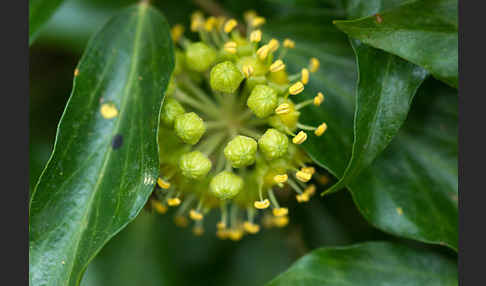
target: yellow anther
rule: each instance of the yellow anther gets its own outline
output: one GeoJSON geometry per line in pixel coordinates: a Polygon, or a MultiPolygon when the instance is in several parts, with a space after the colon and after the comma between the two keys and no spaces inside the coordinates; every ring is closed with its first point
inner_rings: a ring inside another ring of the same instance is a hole
{"type": "Polygon", "coordinates": [[[167,201],[168,205],[172,207],[180,205],[181,201],[179,198],[168,198],[167,201]]]}
{"type": "Polygon", "coordinates": [[[279,47],[279,41],[273,38],[269,41],[268,45],[270,49],[271,52],[275,52],[279,47]]]}
{"type": "Polygon", "coordinates": [[[306,173],[308,172],[299,171],[297,172],[296,173],[296,177],[299,181],[304,182],[304,183],[309,181],[312,177],[312,174],[306,173]]]}
{"type": "Polygon", "coordinates": [[[318,106],[321,105],[324,100],[324,95],[320,92],[318,92],[317,96],[314,97],[314,102],[313,100],[314,105],[318,106]]]}
{"type": "Polygon", "coordinates": [[[250,22],[253,18],[257,17],[257,13],[253,10],[249,10],[245,12],[244,13],[244,18],[246,22],[250,22]]]}
{"type": "Polygon", "coordinates": [[[223,222],[221,221],[216,224],[218,225],[216,225],[218,230],[221,230],[226,228],[226,224],[223,222]]]}
{"type": "Polygon", "coordinates": [[[254,27],[258,27],[262,25],[266,22],[265,18],[258,16],[256,17],[254,17],[251,22],[251,26],[254,27]]]}
{"type": "Polygon", "coordinates": [[[197,236],[202,236],[204,233],[204,228],[201,226],[194,226],[192,232],[193,230],[193,234],[197,236]]]}
{"type": "Polygon", "coordinates": [[[315,168],[313,167],[305,167],[301,168],[301,171],[308,173],[312,175],[315,173],[315,168]]]}
{"type": "Polygon", "coordinates": [[[295,42],[290,39],[286,38],[285,40],[284,38],[283,45],[286,48],[294,48],[295,46],[295,42]]]}
{"type": "Polygon", "coordinates": [[[277,183],[285,183],[288,179],[288,175],[286,174],[280,174],[282,175],[278,175],[274,176],[274,181],[277,183]]]}
{"type": "Polygon", "coordinates": [[[262,201],[255,201],[254,203],[254,207],[258,209],[265,209],[269,207],[270,205],[270,203],[268,199],[266,199],[262,201]]]}
{"type": "Polygon", "coordinates": [[[188,221],[186,217],[180,215],[175,217],[174,216],[174,221],[176,225],[177,226],[182,227],[186,227],[188,225],[188,221]]]}
{"type": "Polygon", "coordinates": [[[255,234],[258,233],[260,229],[259,225],[251,223],[252,222],[246,221],[243,223],[243,227],[246,232],[251,234],[255,234]]]}
{"type": "Polygon", "coordinates": [[[182,25],[178,24],[171,29],[171,36],[173,41],[176,42],[178,41],[183,34],[184,32],[184,27],[182,25]]]}
{"type": "Polygon", "coordinates": [[[325,123],[321,123],[323,124],[320,124],[314,132],[316,136],[321,136],[327,129],[327,124],[325,123]]]}
{"type": "Polygon", "coordinates": [[[151,205],[153,209],[157,212],[161,214],[163,214],[167,212],[168,208],[159,201],[155,200],[151,200],[151,205]]]}
{"type": "Polygon", "coordinates": [[[248,78],[253,74],[254,70],[252,66],[250,65],[245,65],[242,67],[242,71],[246,78],[248,78]]]}
{"type": "Polygon", "coordinates": [[[171,184],[169,183],[171,182],[168,182],[162,179],[163,178],[158,178],[157,181],[158,186],[163,189],[169,189],[171,184]]]}
{"type": "Polygon", "coordinates": [[[273,222],[274,225],[278,227],[284,227],[288,224],[289,220],[287,216],[282,216],[280,217],[274,217],[273,222]]]}
{"type": "Polygon", "coordinates": [[[269,69],[270,69],[271,72],[277,72],[283,70],[285,67],[285,65],[282,60],[278,59],[280,60],[277,60],[273,63],[271,64],[269,69]]]}
{"type": "Polygon", "coordinates": [[[118,110],[114,104],[112,103],[105,103],[101,105],[100,111],[101,115],[106,119],[111,119],[117,116],[118,114],[118,110]]]}
{"type": "Polygon", "coordinates": [[[243,231],[240,229],[230,229],[228,235],[229,233],[229,238],[234,241],[236,241],[240,240],[243,236],[243,231]]]}
{"type": "Polygon", "coordinates": [[[191,24],[190,28],[193,32],[197,31],[202,27],[204,26],[204,19],[203,14],[199,11],[197,11],[193,13],[191,17],[191,24]]]}
{"type": "Polygon", "coordinates": [[[275,217],[279,217],[286,216],[288,213],[288,209],[286,208],[274,208],[272,211],[272,212],[275,217]]]}
{"type": "Polygon", "coordinates": [[[268,45],[264,45],[262,46],[258,49],[256,53],[258,56],[260,60],[263,60],[267,57],[270,50],[270,49],[268,45]]]}
{"type": "Polygon", "coordinates": [[[235,19],[231,19],[227,21],[224,26],[224,32],[226,33],[230,33],[237,25],[238,24],[236,20],[235,19]]]}
{"type": "Polygon", "coordinates": [[[263,226],[266,228],[271,228],[273,226],[274,222],[275,221],[273,221],[275,217],[267,213],[265,213],[261,221],[263,226]]]}
{"type": "Polygon", "coordinates": [[[224,44],[224,50],[229,53],[234,54],[236,54],[237,50],[237,43],[233,41],[229,41],[224,44]]]}
{"type": "Polygon", "coordinates": [[[291,104],[286,103],[282,103],[275,109],[275,113],[279,115],[284,115],[290,113],[291,110],[290,105],[291,104]]]}
{"type": "Polygon", "coordinates": [[[256,31],[252,31],[250,35],[250,41],[252,42],[256,42],[256,43],[260,42],[262,38],[262,34],[261,30],[254,30],[256,31]]]}
{"type": "Polygon", "coordinates": [[[216,18],[216,25],[219,30],[222,30],[224,26],[226,19],[224,16],[220,16],[216,18]]]}
{"type": "Polygon", "coordinates": [[[307,139],[307,135],[304,131],[300,131],[294,138],[293,136],[292,142],[295,144],[301,144],[307,139]]]}
{"type": "Polygon", "coordinates": [[[296,95],[300,93],[304,90],[304,86],[302,82],[299,81],[289,87],[289,93],[292,95],[296,95]]]}
{"type": "Polygon", "coordinates": [[[307,68],[303,68],[301,71],[301,81],[304,85],[308,83],[309,81],[309,70],[307,68]]]}
{"type": "Polygon", "coordinates": [[[296,195],[296,198],[299,203],[308,202],[309,200],[309,195],[305,193],[300,194],[296,195]]]}
{"type": "Polygon", "coordinates": [[[76,78],[79,74],[79,69],[76,68],[74,71],[74,75],[76,78]]]}
{"type": "Polygon", "coordinates": [[[310,60],[310,64],[309,66],[310,72],[314,73],[315,72],[319,69],[320,63],[318,59],[316,58],[311,58],[310,60]]]}
{"type": "Polygon", "coordinates": [[[314,186],[313,184],[309,186],[304,190],[304,194],[308,195],[309,196],[315,195],[314,194],[316,190],[315,184],[314,186]]]}
{"type": "Polygon", "coordinates": [[[224,229],[219,229],[221,230],[217,230],[216,234],[218,238],[223,239],[229,238],[228,237],[229,233],[228,230],[224,229]]]}
{"type": "Polygon", "coordinates": [[[204,25],[204,27],[207,31],[211,31],[212,30],[216,27],[217,23],[217,19],[215,17],[211,16],[206,20],[206,21],[204,25]]]}
{"type": "Polygon", "coordinates": [[[202,220],[204,215],[199,212],[193,209],[191,209],[189,214],[191,219],[198,221],[202,220]]]}

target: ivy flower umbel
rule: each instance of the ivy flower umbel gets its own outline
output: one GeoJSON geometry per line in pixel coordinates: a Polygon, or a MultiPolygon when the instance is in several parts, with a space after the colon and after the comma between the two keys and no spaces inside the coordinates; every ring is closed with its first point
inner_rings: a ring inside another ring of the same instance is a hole
{"type": "Polygon", "coordinates": [[[318,58],[310,58],[309,65],[292,74],[288,74],[285,56],[289,50],[295,48],[296,44],[292,39],[284,39],[282,44],[275,38],[265,41],[261,28],[266,21],[252,10],[244,14],[247,35],[241,35],[238,20],[219,17],[206,17],[200,12],[195,12],[191,17],[190,31],[198,33],[201,41],[192,42],[184,36],[184,28],[177,24],[171,32],[176,46],[176,65],[162,106],[159,137],[160,173],[156,189],[150,200],[150,206],[158,213],[165,213],[171,208],[175,208],[175,223],[183,228],[193,221],[193,233],[201,236],[204,232],[204,220],[207,213],[213,209],[220,210],[220,219],[216,226],[216,235],[222,239],[240,240],[245,234],[257,234],[260,229],[259,221],[266,227],[285,227],[289,221],[289,209],[281,205],[278,199],[280,193],[293,191],[296,200],[300,203],[306,203],[315,194],[315,186],[309,183],[315,174],[315,169],[308,165],[311,161],[300,146],[311,136],[322,136],[329,126],[323,122],[317,126],[309,126],[299,122],[301,110],[310,106],[320,106],[324,101],[324,96],[320,91],[311,100],[295,100],[306,92],[306,86],[312,79],[312,74],[319,69],[318,58]]]}

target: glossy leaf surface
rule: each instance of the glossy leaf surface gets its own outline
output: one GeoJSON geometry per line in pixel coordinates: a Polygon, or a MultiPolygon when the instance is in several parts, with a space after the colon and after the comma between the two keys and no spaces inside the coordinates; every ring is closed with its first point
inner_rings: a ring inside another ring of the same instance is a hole
{"type": "Polygon", "coordinates": [[[384,242],[370,242],[347,247],[325,248],[318,249],[303,257],[293,264],[288,270],[271,281],[267,286],[283,286],[292,285],[311,286],[316,285],[325,286],[329,285],[384,286],[407,286],[418,285],[441,286],[451,286],[458,285],[457,265],[455,261],[446,256],[437,254],[428,250],[409,247],[403,245],[384,242]]]}
{"type": "Polygon", "coordinates": [[[29,0],[29,45],[32,44],[40,29],[54,13],[58,7],[62,4],[64,0],[29,0]]]}
{"type": "Polygon", "coordinates": [[[138,214],[152,191],[159,173],[157,136],[160,108],[173,66],[173,49],[167,22],[161,14],[146,4],[142,3],[124,10],[112,18],[90,42],[75,72],[73,91],[59,124],[53,153],[32,195],[29,222],[30,268],[29,276],[31,285],[77,285],[88,263],[108,240],[118,232],[138,214]]]}

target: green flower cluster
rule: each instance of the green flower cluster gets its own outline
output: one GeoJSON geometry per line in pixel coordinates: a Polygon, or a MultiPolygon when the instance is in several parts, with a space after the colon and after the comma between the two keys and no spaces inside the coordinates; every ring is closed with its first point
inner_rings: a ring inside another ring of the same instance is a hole
{"type": "Polygon", "coordinates": [[[203,233],[203,222],[205,214],[215,208],[221,210],[221,219],[217,225],[217,237],[238,240],[245,234],[256,234],[260,228],[257,222],[258,210],[272,209],[261,221],[264,225],[282,227],[288,223],[288,209],[279,205],[277,193],[287,189],[293,189],[299,202],[307,202],[315,191],[314,185],[307,185],[316,171],[307,165],[311,161],[300,146],[308,137],[308,132],[313,130],[314,136],[321,136],[328,127],[325,123],[315,127],[299,123],[301,109],[311,105],[320,106],[324,99],[323,93],[318,93],[314,98],[295,103],[292,98],[300,95],[309,81],[310,74],[317,71],[320,62],[313,57],[308,66],[294,74],[288,74],[284,61],[286,53],[296,45],[291,39],[263,41],[260,27],[266,20],[250,10],[244,16],[246,25],[241,25],[234,19],[226,19],[222,17],[204,17],[199,11],[193,14],[191,20],[191,31],[199,34],[201,41],[193,42],[184,37],[184,28],[177,24],[172,30],[172,36],[176,46],[176,66],[165,97],[161,112],[159,149],[161,168],[158,186],[151,200],[152,208],[163,214],[170,207],[178,207],[174,221],[182,227],[189,223],[188,217],[195,222],[193,232],[198,235],[203,233]],[[240,32],[246,29],[246,37],[240,32]]]}

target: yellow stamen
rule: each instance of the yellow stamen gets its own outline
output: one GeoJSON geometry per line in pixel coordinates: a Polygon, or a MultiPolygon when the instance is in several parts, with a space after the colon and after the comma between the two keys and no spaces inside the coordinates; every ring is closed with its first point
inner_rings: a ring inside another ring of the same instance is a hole
{"type": "Polygon", "coordinates": [[[299,203],[308,202],[309,200],[309,195],[305,193],[301,194],[296,195],[296,198],[299,203]]]}
{"type": "Polygon", "coordinates": [[[198,221],[202,220],[203,219],[203,215],[199,212],[193,209],[191,209],[189,214],[191,219],[198,221]]]}
{"type": "Polygon", "coordinates": [[[307,68],[303,68],[301,71],[301,80],[304,85],[308,83],[309,81],[309,70],[307,68]]]}
{"type": "Polygon", "coordinates": [[[281,103],[275,110],[275,113],[279,115],[282,115],[290,113],[290,104],[285,103],[281,103]]]}
{"type": "Polygon", "coordinates": [[[76,78],[79,74],[79,69],[76,68],[74,71],[74,75],[76,78]]]}
{"type": "Polygon", "coordinates": [[[278,227],[284,227],[288,224],[289,220],[287,216],[283,216],[281,217],[274,217],[273,222],[274,225],[278,227]]]}
{"type": "Polygon", "coordinates": [[[299,81],[289,87],[289,93],[292,95],[296,95],[300,93],[304,90],[304,86],[302,82],[299,81]]]}
{"type": "Polygon", "coordinates": [[[296,178],[300,181],[306,183],[304,182],[308,182],[312,177],[312,174],[306,173],[308,172],[298,171],[296,174],[296,178]]]}
{"type": "Polygon", "coordinates": [[[268,199],[266,199],[262,201],[255,201],[254,203],[254,207],[258,209],[265,209],[269,207],[270,205],[270,203],[268,199]]]}
{"type": "Polygon", "coordinates": [[[308,173],[312,175],[315,173],[315,168],[313,167],[305,167],[301,168],[301,171],[308,173]]]}
{"type": "Polygon", "coordinates": [[[254,30],[256,31],[252,31],[250,35],[250,41],[253,42],[257,43],[261,41],[262,37],[262,33],[261,30],[254,30]]]}
{"type": "Polygon", "coordinates": [[[234,54],[236,54],[237,50],[237,43],[233,41],[229,41],[224,44],[224,50],[229,53],[234,54]]]}
{"type": "Polygon", "coordinates": [[[246,65],[242,67],[242,71],[244,74],[246,78],[248,78],[253,74],[254,70],[252,66],[250,65],[246,65]]]}
{"type": "Polygon", "coordinates": [[[288,214],[288,209],[286,208],[274,208],[272,211],[274,216],[276,217],[280,217],[285,216],[288,214]]]}
{"type": "Polygon", "coordinates": [[[270,49],[271,52],[275,52],[279,47],[279,41],[273,38],[269,41],[268,45],[270,49]]]}
{"type": "Polygon", "coordinates": [[[176,42],[178,41],[183,34],[184,32],[184,27],[182,25],[178,24],[176,24],[171,30],[171,36],[173,41],[176,42]]]}
{"type": "Polygon", "coordinates": [[[114,104],[112,103],[105,103],[101,105],[100,111],[101,115],[106,119],[111,119],[117,116],[118,114],[118,110],[114,104]]]}
{"type": "Polygon", "coordinates": [[[243,236],[243,231],[240,229],[230,229],[228,235],[229,233],[229,238],[234,241],[236,241],[240,240],[243,236]]]}
{"type": "Polygon", "coordinates": [[[317,96],[314,97],[314,105],[319,106],[324,100],[324,95],[320,92],[318,92],[317,96]]]}
{"type": "Polygon", "coordinates": [[[167,212],[168,208],[159,201],[155,200],[151,200],[151,205],[154,210],[155,208],[155,211],[161,214],[163,214],[167,212]]]}
{"type": "Polygon", "coordinates": [[[262,219],[262,225],[266,228],[270,228],[272,227],[274,222],[273,221],[275,217],[274,217],[267,213],[265,213],[262,219]]]}
{"type": "Polygon", "coordinates": [[[253,10],[249,10],[245,12],[244,13],[244,18],[246,22],[250,22],[253,18],[257,17],[257,13],[253,10]]]}
{"type": "Polygon", "coordinates": [[[320,63],[318,59],[316,58],[311,58],[310,61],[310,67],[309,65],[310,72],[312,72],[313,73],[317,71],[320,65],[320,63]]]}
{"type": "Polygon", "coordinates": [[[282,60],[278,59],[280,60],[277,60],[273,63],[271,64],[269,69],[270,69],[271,72],[277,72],[283,70],[285,67],[285,65],[282,60]]]}
{"type": "Polygon", "coordinates": [[[220,16],[216,18],[216,25],[219,30],[222,30],[224,26],[226,19],[224,16],[220,16]]]}
{"type": "Polygon", "coordinates": [[[327,129],[327,124],[325,123],[321,123],[323,124],[320,124],[317,128],[314,133],[315,133],[316,136],[321,136],[327,129]]]}
{"type": "Polygon", "coordinates": [[[224,32],[226,33],[230,33],[238,24],[236,20],[235,19],[231,19],[227,21],[224,26],[224,32]]]}
{"type": "Polygon", "coordinates": [[[294,138],[293,136],[292,142],[295,144],[301,144],[307,139],[307,135],[304,131],[300,131],[294,138]]]}
{"type": "Polygon", "coordinates": [[[268,45],[264,45],[262,46],[258,49],[256,53],[258,56],[260,60],[264,60],[267,56],[269,52],[269,50],[270,50],[268,45]]]}
{"type": "Polygon", "coordinates": [[[217,223],[217,229],[220,230],[224,229],[226,228],[226,224],[223,222],[221,221],[217,223]]]}
{"type": "Polygon", "coordinates": [[[214,29],[214,28],[217,24],[217,19],[215,17],[211,16],[212,17],[209,17],[206,21],[204,25],[204,28],[208,31],[210,31],[214,29]]]}
{"type": "Polygon", "coordinates": [[[223,240],[227,238],[228,238],[229,234],[228,230],[224,229],[221,229],[216,232],[217,237],[223,240]]]}
{"type": "Polygon", "coordinates": [[[172,207],[174,207],[180,205],[181,201],[179,198],[168,198],[167,201],[168,205],[172,207]]]}
{"type": "Polygon", "coordinates": [[[314,194],[316,189],[315,185],[311,184],[313,185],[308,186],[304,191],[304,195],[305,194],[309,196],[315,195],[314,194]]]}
{"type": "Polygon", "coordinates": [[[257,27],[262,25],[266,22],[265,18],[258,16],[254,18],[253,18],[251,22],[251,26],[253,27],[257,27]]]}
{"type": "Polygon", "coordinates": [[[286,38],[285,40],[284,38],[283,45],[286,48],[294,48],[295,46],[295,42],[293,40],[286,38]]]}
{"type": "Polygon", "coordinates": [[[191,23],[190,28],[193,32],[197,31],[202,27],[204,26],[204,19],[203,14],[199,11],[197,11],[193,13],[191,17],[191,23]]]}
{"type": "Polygon", "coordinates": [[[259,225],[251,223],[252,222],[246,221],[243,223],[243,227],[245,231],[251,234],[255,234],[259,232],[260,228],[259,225]]]}
{"type": "Polygon", "coordinates": [[[157,181],[158,186],[163,189],[169,189],[171,184],[169,183],[171,182],[168,182],[162,179],[163,178],[158,178],[157,181]]]}
{"type": "Polygon", "coordinates": [[[197,236],[202,236],[204,233],[204,228],[201,226],[194,226],[193,229],[193,234],[197,236]]]}
{"type": "Polygon", "coordinates": [[[188,225],[188,221],[186,217],[182,216],[176,216],[174,219],[174,221],[176,225],[177,226],[182,227],[186,227],[188,225]]]}
{"type": "Polygon", "coordinates": [[[274,181],[278,183],[285,183],[288,179],[288,175],[286,174],[281,174],[283,175],[278,175],[274,176],[274,181]]]}

